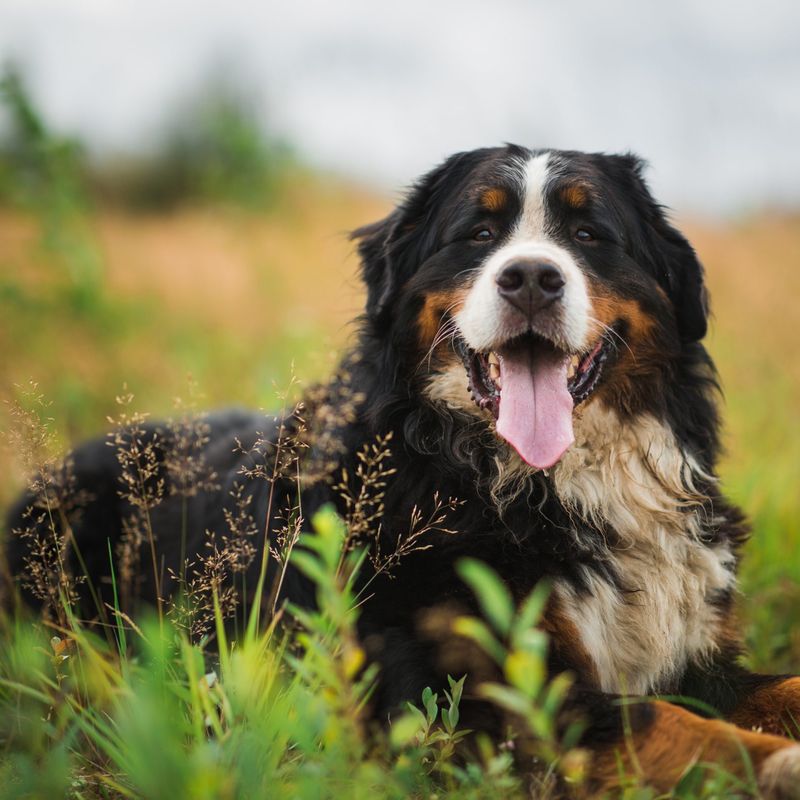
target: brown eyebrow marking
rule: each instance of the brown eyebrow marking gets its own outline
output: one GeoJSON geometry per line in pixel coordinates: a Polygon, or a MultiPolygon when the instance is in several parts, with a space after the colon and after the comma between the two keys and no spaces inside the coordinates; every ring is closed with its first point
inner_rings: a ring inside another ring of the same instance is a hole
{"type": "Polygon", "coordinates": [[[560,195],[563,201],[568,205],[574,208],[579,208],[583,206],[588,202],[589,196],[588,190],[583,184],[569,184],[560,190],[560,195]]]}
{"type": "Polygon", "coordinates": [[[506,190],[496,187],[485,190],[480,197],[480,203],[486,210],[494,212],[502,210],[508,201],[508,196],[506,190]]]}

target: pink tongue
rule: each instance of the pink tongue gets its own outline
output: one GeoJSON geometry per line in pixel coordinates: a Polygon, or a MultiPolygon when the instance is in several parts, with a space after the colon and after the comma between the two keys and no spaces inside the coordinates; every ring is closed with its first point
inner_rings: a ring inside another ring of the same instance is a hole
{"type": "Polygon", "coordinates": [[[568,360],[561,354],[543,349],[516,348],[501,354],[500,363],[501,391],[496,431],[516,449],[520,456],[530,465],[540,469],[548,468],[557,463],[574,439],[572,424],[573,400],[567,388],[567,372],[568,360]]]}

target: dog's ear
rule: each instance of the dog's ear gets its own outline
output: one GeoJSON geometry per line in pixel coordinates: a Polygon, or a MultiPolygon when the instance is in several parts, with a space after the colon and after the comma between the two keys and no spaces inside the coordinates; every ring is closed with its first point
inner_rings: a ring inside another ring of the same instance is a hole
{"type": "Polygon", "coordinates": [[[665,277],[667,293],[672,301],[680,335],[683,340],[692,342],[701,340],[707,333],[709,310],[708,294],[704,280],[704,270],[693,248],[684,236],[664,218],[663,212],[659,208],[659,218],[653,226],[659,238],[658,249],[661,260],[661,267],[665,277]]]}
{"type": "Polygon", "coordinates": [[[399,227],[402,214],[398,207],[384,219],[374,223],[360,227],[351,233],[351,239],[358,241],[358,250],[361,262],[362,277],[367,289],[366,311],[368,316],[373,319],[383,316],[395,289],[396,279],[396,243],[400,237],[399,227]]]}
{"type": "Polygon", "coordinates": [[[463,176],[467,168],[469,153],[459,153],[449,158],[413,185],[401,203],[384,219],[352,231],[351,239],[356,240],[361,261],[362,276],[367,289],[366,313],[372,321],[381,321],[386,318],[397,292],[414,273],[434,245],[438,234],[435,211],[452,182],[463,176]]]}
{"type": "Polygon", "coordinates": [[[656,203],[645,181],[642,173],[646,165],[640,158],[630,154],[617,157],[618,162],[627,172],[631,183],[633,199],[643,223],[644,247],[654,275],[672,302],[680,336],[685,341],[697,341],[703,338],[707,331],[709,312],[708,295],[704,281],[704,270],[693,248],[687,240],[668,220],[663,207],[656,203]]]}

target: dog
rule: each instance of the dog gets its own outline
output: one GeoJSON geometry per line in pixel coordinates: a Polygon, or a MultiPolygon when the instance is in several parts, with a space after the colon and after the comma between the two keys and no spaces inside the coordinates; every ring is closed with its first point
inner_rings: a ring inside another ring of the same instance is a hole
{"type": "MultiPolygon", "coordinates": [[[[734,612],[737,567],[748,530],[743,514],[720,493],[715,467],[719,451],[718,385],[713,364],[703,344],[709,310],[702,266],[688,241],[669,221],[643,179],[643,162],[636,157],[504,146],[457,153],[420,179],[385,219],[354,231],[367,296],[355,343],[332,382],[302,409],[277,420],[243,410],[211,414],[202,441],[202,457],[218,481],[188,496],[171,495],[165,452],[170,434],[144,423],[136,434],[152,456],[151,482],[162,495],[151,515],[154,552],[141,548],[141,597],[174,592],[182,556],[200,551],[207,532],[225,530],[224,512],[239,476],[258,472],[259,459],[307,422],[304,460],[324,476],[301,485],[304,518],[327,503],[349,513],[336,475],[355,476],[376,439],[389,451],[372,526],[385,552],[408,530],[413,513],[438,515],[420,548],[411,547],[391,570],[373,574],[358,625],[364,648],[381,671],[372,712],[382,719],[429,687],[443,687],[447,674],[468,674],[461,715],[466,725],[501,738],[506,721],[474,697],[479,668],[454,641],[449,619],[477,608],[454,566],[465,556],[480,559],[497,571],[518,603],[543,579],[552,587],[541,624],[550,636],[548,669],[575,677],[563,711],[584,721],[581,744],[591,755],[587,790],[601,793],[618,787],[620,763],[631,766],[654,788],[667,792],[695,760],[716,762],[741,775],[746,752],[762,791],[777,797],[800,797],[800,749],[785,735],[800,714],[800,677],[751,674],[738,663],[743,650],[734,612]],[[620,696],[690,697],[688,704],[661,700],[622,705],[620,696]],[[187,538],[178,548],[181,519],[187,538]]],[[[71,527],[89,575],[107,575],[109,546],[119,542],[137,502],[119,486],[125,470],[113,448],[98,440],[78,447],[70,459],[71,491],[88,495],[71,527]]],[[[289,475],[247,486],[246,513],[273,532],[285,524],[278,510],[293,503],[298,484],[289,475]]],[[[289,565],[275,600],[313,604],[313,587],[289,565]]],[[[9,531],[35,526],[36,497],[28,494],[10,511],[9,531]]],[[[29,537],[9,536],[9,563],[23,585],[29,537]]],[[[266,584],[275,587],[280,565],[270,558],[266,584]]],[[[97,590],[108,603],[109,587],[96,577],[97,590]]]]}

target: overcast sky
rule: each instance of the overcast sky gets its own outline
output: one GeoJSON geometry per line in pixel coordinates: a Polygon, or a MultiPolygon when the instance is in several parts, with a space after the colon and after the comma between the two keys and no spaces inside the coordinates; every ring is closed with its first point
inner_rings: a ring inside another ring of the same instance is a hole
{"type": "Polygon", "coordinates": [[[400,186],[453,150],[508,140],[532,146],[636,151],[651,161],[651,181],[662,200],[680,211],[739,212],[765,206],[800,206],[800,8],[797,0],[762,0],[756,4],[718,0],[601,0],[405,0],[393,3],[363,0],[273,2],[173,0],[0,0],[0,55],[23,65],[35,96],[53,126],[80,135],[101,152],[144,149],[175,106],[199,88],[217,68],[232,73],[249,92],[271,130],[283,136],[310,162],[389,188],[400,186]]]}

